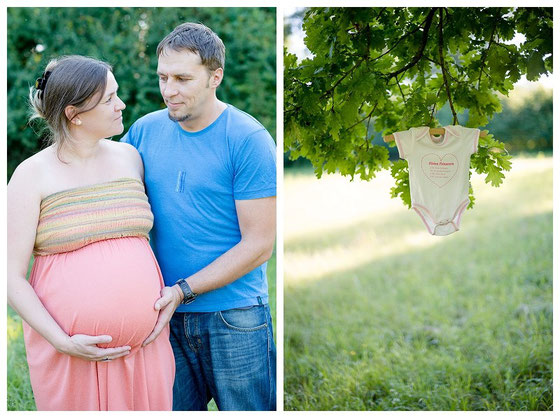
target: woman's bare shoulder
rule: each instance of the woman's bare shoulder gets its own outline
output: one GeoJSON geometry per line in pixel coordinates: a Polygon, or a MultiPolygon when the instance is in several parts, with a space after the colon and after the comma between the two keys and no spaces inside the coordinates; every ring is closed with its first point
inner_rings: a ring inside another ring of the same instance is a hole
{"type": "Polygon", "coordinates": [[[55,163],[55,151],[51,145],[21,162],[16,168],[13,173],[8,184],[9,188],[24,189],[29,193],[33,193],[41,197],[45,183],[49,177],[49,173],[51,173],[55,163]]]}
{"type": "Polygon", "coordinates": [[[13,173],[12,178],[16,175],[22,177],[32,177],[34,178],[50,171],[49,167],[54,163],[53,158],[55,152],[52,146],[49,146],[24,160],[17,166],[13,173]]]}
{"type": "Polygon", "coordinates": [[[113,154],[123,158],[129,158],[135,162],[139,159],[141,159],[140,155],[137,149],[133,146],[127,143],[123,142],[115,141],[106,139],[103,142],[106,148],[113,154]]]}
{"type": "Polygon", "coordinates": [[[108,149],[112,156],[118,158],[120,164],[118,165],[123,165],[123,163],[129,163],[131,168],[141,177],[143,177],[143,166],[142,159],[139,153],[135,147],[127,143],[109,140],[104,140],[104,146],[108,149]]]}

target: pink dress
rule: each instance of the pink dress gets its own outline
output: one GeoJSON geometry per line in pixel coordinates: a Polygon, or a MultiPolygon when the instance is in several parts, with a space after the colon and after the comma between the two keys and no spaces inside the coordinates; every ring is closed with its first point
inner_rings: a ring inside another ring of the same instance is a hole
{"type": "Polygon", "coordinates": [[[63,191],[49,196],[42,201],[34,253],[35,259],[29,281],[45,307],[67,334],[112,335],[113,341],[104,347],[130,345],[130,355],[106,362],[88,361],[60,353],[24,321],[24,334],[32,388],[38,410],[171,410],[175,365],[167,326],[154,342],[143,348],[141,344],[152,331],[158,316],[153,304],[159,297],[163,282],[160,271],[147,239],[153,218],[142,183],[134,179],[121,179],[115,181],[63,191]]]}

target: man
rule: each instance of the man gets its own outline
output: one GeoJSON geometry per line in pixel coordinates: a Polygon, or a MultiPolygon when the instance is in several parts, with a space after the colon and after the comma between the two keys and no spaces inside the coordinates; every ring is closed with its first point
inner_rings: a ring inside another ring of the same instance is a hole
{"type": "Polygon", "coordinates": [[[220,410],[274,410],[276,402],[276,350],[274,346],[266,277],[266,262],[271,256],[275,239],[275,202],[276,190],[275,145],[267,130],[251,116],[217,99],[216,90],[222,81],[226,49],[217,35],[202,24],[183,23],[162,40],[157,48],[159,85],[167,109],[151,113],[135,122],[123,139],[137,148],[144,162],[146,188],[154,216],[152,245],[166,285],[154,307],[160,311],[157,325],[144,344],[150,344],[170,320],[171,341],[176,361],[173,410],[205,410],[212,397],[220,410]]]}

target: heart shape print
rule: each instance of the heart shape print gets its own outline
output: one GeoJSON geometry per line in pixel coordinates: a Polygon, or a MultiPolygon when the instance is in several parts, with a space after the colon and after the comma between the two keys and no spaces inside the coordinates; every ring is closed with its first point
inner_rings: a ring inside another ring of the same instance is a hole
{"type": "Polygon", "coordinates": [[[433,183],[440,188],[448,184],[458,171],[458,159],[452,154],[446,154],[442,157],[439,157],[436,153],[431,153],[425,155],[422,159],[421,164],[424,175],[433,183]]]}

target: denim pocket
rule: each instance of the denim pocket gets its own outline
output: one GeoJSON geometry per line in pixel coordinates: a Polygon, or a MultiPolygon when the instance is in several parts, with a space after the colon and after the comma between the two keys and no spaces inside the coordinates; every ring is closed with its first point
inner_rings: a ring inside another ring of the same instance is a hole
{"type": "Polygon", "coordinates": [[[267,323],[264,306],[254,306],[249,308],[232,309],[218,312],[221,321],[229,328],[234,330],[247,332],[259,330],[267,327],[267,323]]]}

